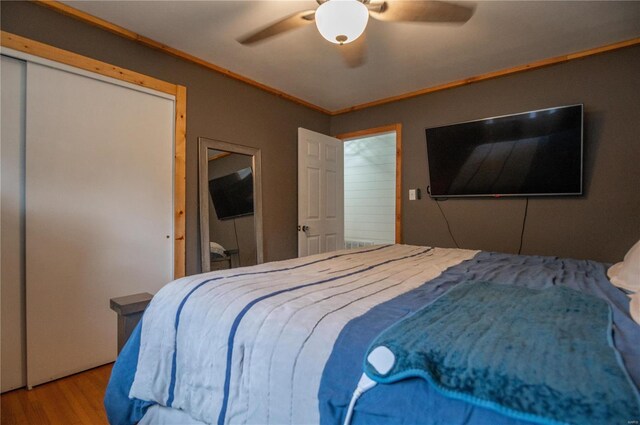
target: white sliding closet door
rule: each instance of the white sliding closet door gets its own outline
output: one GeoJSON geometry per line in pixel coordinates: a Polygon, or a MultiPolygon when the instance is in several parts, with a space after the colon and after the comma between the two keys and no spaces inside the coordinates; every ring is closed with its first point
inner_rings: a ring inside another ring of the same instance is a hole
{"type": "Polygon", "coordinates": [[[0,169],[1,195],[0,209],[1,223],[0,244],[1,320],[1,370],[0,379],[2,392],[25,386],[25,364],[24,290],[24,164],[25,88],[26,62],[1,55],[0,73],[1,99],[0,169]]]}
{"type": "Polygon", "coordinates": [[[173,276],[173,165],[174,99],[103,78],[83,75],[29,62],[27,69],[26,232],[27,386],[31,386],[113,361],[116,356],[116,314],[109,309],[109,298],[145,291],[154,293],[173,276]]]}

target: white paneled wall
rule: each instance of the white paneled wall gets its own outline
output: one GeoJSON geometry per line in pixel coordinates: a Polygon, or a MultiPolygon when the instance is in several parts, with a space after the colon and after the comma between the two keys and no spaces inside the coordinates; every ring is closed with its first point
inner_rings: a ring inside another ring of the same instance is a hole
{"type": "Polygon", "coordinates": [[[394,132],[381,135],[345,141],[344,148],[344,168],[345,178],[344,183],[345,205],[345,240],[347,244],[357,242],[390,243],[395,242],[395,199],[396,177],[396,136],[394,132]]]}

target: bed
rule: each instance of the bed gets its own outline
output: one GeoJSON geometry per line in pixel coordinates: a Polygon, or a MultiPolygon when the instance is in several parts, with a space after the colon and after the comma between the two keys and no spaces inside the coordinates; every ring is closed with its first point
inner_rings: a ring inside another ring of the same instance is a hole
{"type": "MultiPolygon", "coordinates": [[[[621,392],[628,402],[628,421],[640,421],[638,389],[640,382],[640,326],[630,317],[628,296],[607,279],[605,264],[590,261],[405,245],[385,245],[342,251],[186,277],[168,284],[154,297],[141,322],[122,351],[114,367],[104,403],[111,424],[188,424],[219,423],[273,424],[342,423],[363,371],[363,363],[373,341],[389,328],[417,315],[457,288],[482,282],[538,291],[559,287],[604,301],[610,320],[607,330],[611,354],[618,360],[615,372],[626,379],[621,392]]],[[[452,397],[427,379],[408,377],[391,384],[380,384],[361,395],[355,404],[351,424],[419,423],[424,424],[492,424],[569,423],[573,421],[519,415],[461,397],[452,397]]]]}

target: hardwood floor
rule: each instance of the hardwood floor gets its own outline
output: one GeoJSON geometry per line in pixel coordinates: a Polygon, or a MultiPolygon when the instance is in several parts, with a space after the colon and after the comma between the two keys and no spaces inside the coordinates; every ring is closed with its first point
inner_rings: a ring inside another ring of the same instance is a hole
{"type": "Polygon", "coordinates": [[[5,425],[78,425],[82,424],[93,425],[108,424],[103,404],[104,395],[113,364],[106,365],[38,386],[30,391],[23,389],[16,390],[5,393],[0,396],[0,424],[5,425]]]}

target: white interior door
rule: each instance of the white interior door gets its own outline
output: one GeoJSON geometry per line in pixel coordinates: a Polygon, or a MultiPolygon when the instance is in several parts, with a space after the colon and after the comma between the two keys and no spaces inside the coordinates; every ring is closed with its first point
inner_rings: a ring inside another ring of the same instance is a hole
{"type": "Polygon", "coordinates": [[[1,125],[0,145],[1,195],[0,207],[1,215],[0,252],[1,266],[0,270],[1,294],[1,370],[0,379],[2,392],[25,386],[26,380],[25,369],[24,282],[24,186],[25,110],[26,62],[1,55],[0,75],[1,95],[1,125]]]}
{"type": "Polygon", "coordinates": [[[344,172],[343,141],[306,129],[298,128],[298,256],[303,256],[332,251],[344,248],[344,172]]]}
{"type": "Polygon", "coordinates": [[[113,361],[116,356],[116,314],[109,309],[109,298],[140,292],[154,293],[173,277],[173,169],[174,99],[103,78],[84,75],[29,62],[27,68],[26,183],[26,258],[27,386],[31,386],[113,361]]]}

